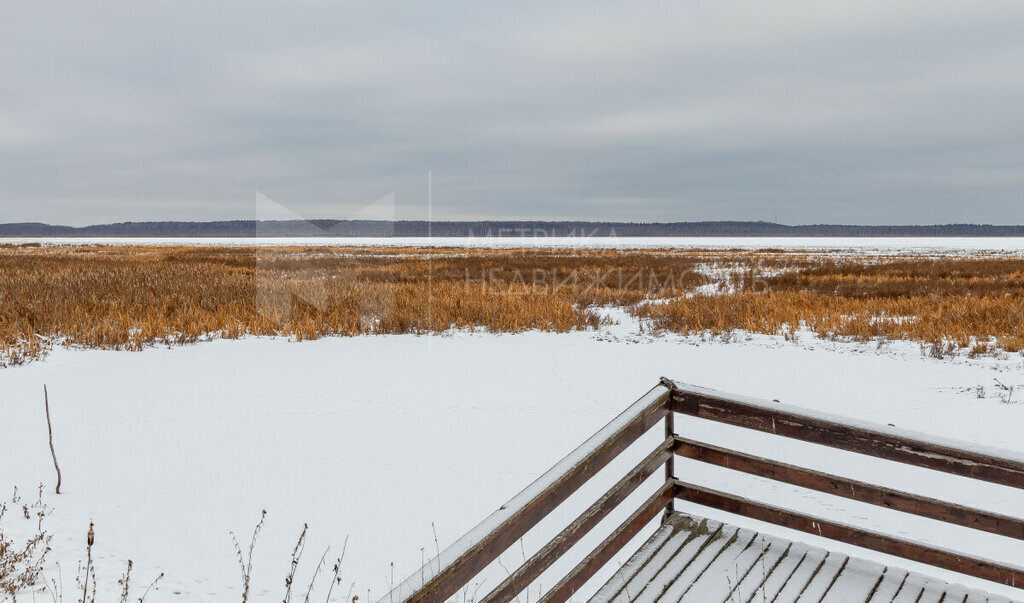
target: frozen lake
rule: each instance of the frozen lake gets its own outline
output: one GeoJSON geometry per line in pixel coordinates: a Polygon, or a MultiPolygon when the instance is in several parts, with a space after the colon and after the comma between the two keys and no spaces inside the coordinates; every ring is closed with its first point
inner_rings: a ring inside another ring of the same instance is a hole
{"type": "Polygon", "coordinates": [[[508,248],[606,248],[637,249],[660,248],[693,249],[779,249],[817,251],[822,250],[847,250],[870,254],[883,254],[903,252],[927,253],[995,252],[1024,254],[1024,238],[981,237],[977,238],[870,238],[757,237],[525,237],[456,237],[348,238],[339,237],[265,238],[0,238],[0,243],[38,243],[48,245],[126,245],[261,246],[291,245],[320,247],[341,246],[397,246],[508,248]]]}
{"type": "MultiPolygon", "coordinates": [[[[0,465],[0,486],[18,486],[28,500],[40,482],[54,483],[42,404],[42,386],[48,384],[65,493],[46,497],[54,511],[47,521],[55,537],[51,562],[59,561],[65,586],[71,584],[89,520],[97,524],[97,568],[102,591],[113,597],[127,558],[135,562],[134,584],[146,584],[161,571],[167,575],[147,601],[221,601],[239,597],[240,576],[228,531],[235,531],[245,546],[262,508],[269,514],[255,553],[252,601],[280,601],[291,549],[305,522],[311,533],[297,581],[303,585],[327,545],[329,563],[347,542],[340,596],[353,585],[361,600],[373,600],[506,501],[666,375],[718,389],[1020,451],[1024,406],[1000,401],[993,379],[1024,389],[1022,357],[936,360],[922,355],[916,344],[857,344],[820,341],[808,335],[796,344],[764,336],[733,342],[645,336],[627,321],[594,333],[544,334],[333,337],[299,344],[278,338],[247,338],[133,352],[58,349],[44,360],[0,371],[0,455],[14,461],[0,465]]],[[[693,481],[739,492],[756,491],[764,501],[850,521],[1012,563],[1024,558],[1024,543],[917,519],[680,460],[676,472],[693,481]]],[[[1024,506],[1024,493],[994,486],[962,488],[920,470],[882,469],[871,459],[820,453],[754,434],[730,435],[721,427],[676,420],[682,435],[731,444],[738,449],[934,496],[957,492],[956,501],[1017,515],[1024,506]]],[[[661,440],[660,427],[612,469],[623,471],[661,440]]],[[[509,566],[545,542],[534,536],[505,555],[509,566]]],[[[592,501],[576,497],[552,521],[566,521],[592,501]]],[[[610,473],[583,488],[595,497],[619,477],[610,473]]],[[[484,576],[484,591],[505,576],[500,566],[484,576]]],[[[586,552],[602,535],[600,529],[573,551],[586,552]]],[[[616,512],[601,526],[617,524],[625,515],[616,512]]],[[[996,592],[996,585],[974,580],[970,584],[996,592]]]]}

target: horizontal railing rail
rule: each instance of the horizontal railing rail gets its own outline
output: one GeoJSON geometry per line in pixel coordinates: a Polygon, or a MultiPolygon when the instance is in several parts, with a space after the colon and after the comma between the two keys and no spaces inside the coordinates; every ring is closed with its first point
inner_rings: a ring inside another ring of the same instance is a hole
{"type": "Polygon", "coordinates": [[[663,378],[653,389],[515,497],[381,599],[380,603],[445,601],[461,592],[471,581],[581,487],[659,422],[664,422],[665,439],[576,518],[479,600],[484,603],[513,601],[652,476],[664,470],[664,484],[541,597],[541,603],[560,603],[570,598],[658,515],[672,513],[677,499],[976,577],[1024,589],[1024,568],[977,557],[774,506],[676,479],[674,459],[680,457],[904,513],[1024,541],[1024,519],[961,505],[749,454],[676,435],[674,426],[677,413],[1014,488],[1024,489],[1024,457],[1007,452],[808,410],[784,404],[729,395],[663,378]]]}
{"type": "Polygon", "coordinates": [[[672,409],[679,413],[885,459],[1012,487],[1024,489],[1024,458],[1010,458],[1006,452],[987,449],[968,443],[936,438],[913,432],[811,411],[778,403],[731,396],[663,378],[663,383],[672,389],[672,409]]]}
{"type": "Polygon", "coordinates": [[[619,551],[647,524],[670,506],[675,496],[673,482],[668,482],[606,538],[553,588],[540,599],[541,603],[561,603],[568,600],[577,590],[619,551]]]}
{"type": "Polygon", "coordinates": [[[1024,589],[1024,568],[1017,567],[967,555],[962,553],[863,529],[859,527],[808,515],[758,502],[739,496],[688,483],[677,481],[675,491],[677,499],[770,523],[837,541],[916,561],[936,567],[1024,589]]]}
{"type": "MultiPolygon", "coordinates": [[[[649,477],[661,469],[672,456],[675,444],[674,439],[670,438],[665,441],[573,522],[486,596],[480,603],[492,603],[511,600],[536,579],[632,493],[649,477]]],[[[672,493],[666,493],[665,507],[672,499],[672,493]]]]}
{"type": "MultiPolygon", "coordinates": [[[[672,390],[672,411],[687,415],[919,467],[1014,488],[1024,489],[1024,459],[1010,453],[880,425],[847,419],[778,403],[727,395],[663,378],[661,382],[672,390]]],[[[735,451],[676,436],[675,452],[678,456],[873,505],[1024,541],[1024,518],[1008,516],[879,486],[735,451]]],[[[965,574],[1024,589],[1024,568],[972,556],[769,505],[747,498],[676,480],[676,498],[682,500],[965,574]]]]}
{"type": "Polygon", "coordinates": [[[675,441],[675,452],[679,456],[730,469],[849,499],[1012,538],[1024,540],[1024,519],[999,514],[909,493],[831,474],[816,471],[677,437],[675,441]]]}

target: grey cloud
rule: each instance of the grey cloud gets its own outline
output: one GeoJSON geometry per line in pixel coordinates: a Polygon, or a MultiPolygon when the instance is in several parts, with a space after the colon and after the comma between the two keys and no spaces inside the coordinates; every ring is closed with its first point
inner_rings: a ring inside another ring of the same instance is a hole
{"type": "Polygon", "coordinates": [[[121,220],[316,217],[344,218],[393,191],[401,220],[425,217],[426,172],[434,172],[434,218],[515,217],[646,220],[773,219],[794,223],[1023,222],[1024,81],[1016,75],[1024,58],[1023,5],[996,1],[976,4],[815,2],[781,5],[754,2],[612,3],[185,2],[136,3],[117,0],[77,6],[60,3],[6,3],[0,27],[0,222],[31,220],[75,224],[121,220]]]}

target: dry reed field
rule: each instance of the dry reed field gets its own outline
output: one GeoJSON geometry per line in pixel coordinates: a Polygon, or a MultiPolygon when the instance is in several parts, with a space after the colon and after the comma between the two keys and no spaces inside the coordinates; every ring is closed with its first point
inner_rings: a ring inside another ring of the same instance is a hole
{"type": "Polygon", "coordinates": [[[633,310],[636,315],[650,320],[659,328],[690,334],[700,332],[720,333],[736,329],[758,333],[794,335],[800,327],[823,337],[848,337],[860,340],[885,339],[911,340],[931,344],[935,356],[967,347],[971,354],[985,354],[999,349],[1013,353],[1024,349],[1024,261],[1017,257],[911,258],[895,257],[872,260],[865,258],[802,258],[780,273],[756,279],[719,296],[696,295],[673,299],[661,304],[642,305],[633,310]]]}
{"type": "Polygon", "coordinates": [[[804,328],[824,337],[906,339],[979,353],[1024,350],[1024,259],[1007,256],[884,257],[768,250],[452,249],[361,247],[290,247],[256,248],[198,247],[28,246],[0,245],[0,358],[9,365],[43,354],[52,344],[135,350],[149,344],[187,343],[210,337],[233,338],[248,334],[290,336],[300,340],[332,335],[424,333],[464,328],[506,333],[534,329],[559,332],[599,327],[602,306],[623,306],[650,328],[686,334],[734,331],[791,335],[804,328]]]}

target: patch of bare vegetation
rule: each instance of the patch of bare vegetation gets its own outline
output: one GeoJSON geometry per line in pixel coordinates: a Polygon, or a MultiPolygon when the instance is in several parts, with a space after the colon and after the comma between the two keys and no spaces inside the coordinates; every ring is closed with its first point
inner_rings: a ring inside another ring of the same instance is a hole
{"type": "Polygon", "coordinates": [[[928,354],[939,358],[965,347],[972,356],[992,353],[998,348],[1012,353],[1024,349],[1024,262],[1019,258],[897,258],[800,261],[793,269],[760,279],[760,288],[743,288],[724,295],[698,295],[674,299],[663,304],[639,306],[633,312],[652,321],[655,327],[687,334],[703,332],[722,333],[735,329],[764,334],[788,334],[804,328],[822,337],[843,337],[861,340],[886,339],[919,341],[927,345],[928,354]]]}
{"type": "Polygon", "coordinates": [[[790,335],[804,328],[825,337],[903,339],[969,350],[973,355],[1024,350],[1024,259],[995,256],[886,257],[759,250],[478,249],[272,247],[268,248],[72,246],[68,247],[0,247],[0,362],[12,365],[42,354],[54,344],[136,350],[153,343],[180,344],[211,337],[233,338],[248,334],[289,336],[301,340],[337,335],[441,332],[460,328],[512,333],[532,329],[560,332],[598,327],[601,320],[594,307],[624,306],[656,330],[721,335],[739,331],[790,335]]]}
{"type": "Polygon", "coordinates": [[[0,503],[0,600],[16,601],[17,597],[42,581],[42,575],[45,559],[50,550],[51,536],[44,527],[44,522],[48,509],[42,499],[42,486],[40,486],[38,499],[34,502],[23,501],[16,487],[11,498],[0,503]],[[16,521],[20,518],[29,523],[35,523],[30,530],[22,530],[30,535],[23,539],[16,539],[4,530],[5,520],[12,520],[16,521]]]}
{"type": "MultiPolygon", "coordinates": [[[[53,537],[44,524],[51,508],[43,501],[43,486],[39,485],[36,501],[25,501],[15,486],[12,496],[0,501],[0,601],[15,603],[20,600],[41,600],[61,603],[69,599],[80,603],[96,603],[100,589],[92,550],[96,543],[94,526],[91,522],[85,540],[85,560],[79,562],[72,589],[66,591],[58,562],[55,576],[53,565],[46,563],[53,537]],[[14,527],[14,522],[25,522],[14,527]]],[[[305,549],[309,525],[304,525],[293,550],[284,581],[284,603],[301,598],[304,603],[319,600],[320,594],[326,587],[325,601],[330,601],[336,587],[341,589],[343,564],[347,547],[347,537],[339,555],[328,570],[329,547],[325,549],[307,582],[300,585],[295,580],[305,549]]],[[[133,588],[133,561],[129,559],[117,582],[120,603],[144,603],[151,592],[157,590],[165,575],[161,573],[152,580],[133,588]]],[[[231,536],[242,576],[241,601],[249,601],[255,547],[267,514],[264,510],[253,532],[247,551],[243,551],[233,532],[231,536]]],[[[354,582],[348,589],[345,601],[351,601],[354,582]]]]}
{"type": "MultiPolygon", "coordinates": [[[[263,509],[260,519],[255,528],[247,552],[244,553],[234,533],[231,535],[242,576],[242,603],[247,603],[250,595],[253,555],[259,535],[266,519],[267,511],[263,509]]],[[[285,588],[283,603],[290,603],[294,594],[299,594],[296,590],[296,574],[305,549],[306,539],[309,528],[308,523],[303,528],[292,552],[289,570],[284,582],[285,588]]],[[[337,558],[329,575],[330,581],[325,599],[325,603],[330,601],[335,587],[342,583],[341,570],[347,546],[347,537],[341,555],[337,558]]],[[[329,546],[324,552],[307,584],[303,601],[305,603],[313,601],[313,593],[318,584],[318,580],[325,566],[325,562],[330,551],[329,546]]],[[[344,600],[349,601],[357,600],[351,597],[351,592],[354,587],[354,582],[344,600]]]]}
{"type": "Polygon", "coordinates": [[[501,333],[528,330],[564,331],[597,326],[599,319],[588,307],[596,304],[627,303],[644,298],[652,280],[679,295],[681,285],[673,275],[686,267],[686,259],[634,254],[587,254],[478,250],[432,256],[422,249],[302,249],[46,247],[0,249],[0,351],[13,364],[42,353],[55,342],[101,348],[138,349],[151,342],[188,343],[210,335],[231,338],[247,334],[291,336],[301,340],[331,335],[440,332],[454,328],[484,328],[501,333]],[[643,280],[632,274],[641,268],[648,271],[643,280]]]}

